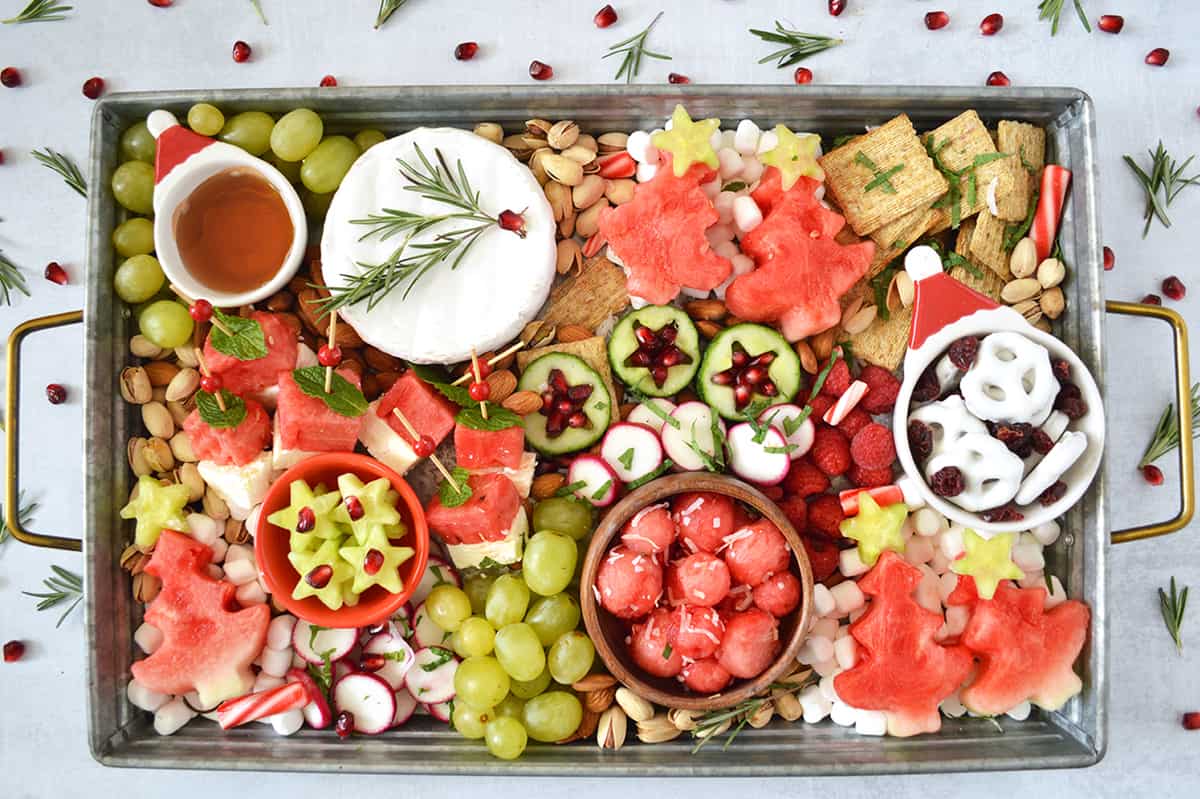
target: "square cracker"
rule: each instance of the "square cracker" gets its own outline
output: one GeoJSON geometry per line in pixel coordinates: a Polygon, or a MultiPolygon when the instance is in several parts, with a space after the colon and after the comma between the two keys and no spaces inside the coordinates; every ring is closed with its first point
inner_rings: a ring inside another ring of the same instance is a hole
{"type": "MultiPolygon", "coordinates": [[[[1017,183],[1011,162],[1015,159],[994,159],[971,169],[977,157],[997,155],[998,151],[989,132],[975,110],[968,110],[928,133],[925,139],[937,152],[941,165],[949,170],[957,172],[968,170],[959,177],[959,220],[965,219],[987,207],[986,198],[987,188],[993,179],[997,180],[996,194],[999,206],[1002,197],[1007,201],[1001,215],[1005,219],[1010,208],[1021,205],[1023,218],[1024,205],[1019,197],[1008,203],[1007,195],[1013,191],[1017,183]],[[974,175],[975,195],[972,202],[970,185],[972,171],[974,175]]],[[[1021,186],[1023,195],[1026,187],[1021,186]]]]}
{"type": "Polygon", "coordinates": [[[948,185],[927,154],[907,115],[900,115],[881,126],[822,156],[819,161],[826,174],[827,186],[856,233],[863,236],[919,208],[926,208],[939,196],[947,191],[948,185]],[[855,160],[860,152],[870,159],[879,170],[886,171],[900,165],[904,166],[889,179],[896,193],[888,193],[879,187],[867,192],[864,188],[876,177],[872,171],[855,160]]]}
{"type": "Polygon", "coordinates": [[[1009,254],[1003,247],[1006,227],[1005,222],[993,216],[986,208],[976,216],[976,222],[971,238],[969,248],[972,260],[989,268],[1006,282],[1012,278],[1009,266],[1009,254]]]}
{"type": "Polygon", "coordinates": [[[624,309],[628,304],[625,276],[623,270],[604,257],[598,256],[584,262],[579,272],[557,283],[551,291],[543,317],[543,329],[571,324],[580,325],[590,330],[596,330],[602,322],[624,309]]]}
{"type": "Polygon", "coordinates": [[[1000,121],[997,132],[999,151],[1016,155],[1019,163],[1022,158],[1036,176],[1045,165],[1046,133],[1044,128],[1027,123],[1012,121],[1000,121]]]}
{"type": "Polygon", "coordinates": [[[890,313],[890,317],[886,320],[878,318],[863,332],[850,337],[852,351],[856,358],[892,371],[899,367],[907,350],[913,311],[912,307],[902,307],[890,313]]]}
{"type": "Polygon", "coordinates": [[[995,194],[998,218],[1010,222],[1022,221],[1025,217],[1032,198],[1033,185],[1029,174],[1015,154],[988,164],[978,170],[978,191],[985,204],[989,182],[994,177],[997,181],[995,194]],[[986,183],[982,180],[984,170],[994,166],[986,183]]]}
{"type": "Polygon", "coordinates": [[[960,282],[1000,303],[1000,292],[1005,284],[1003,280],[989,269],[980,269],[981,277],[975,277],[964,267],[960,265],[952,268],[949,273],[954,278],[960,282]]]}
{"type": "Polygon", "coordinates": [[[579,357],[600,375],[612,400],[610,404],[611,421],[617,421],[619,414],[618,406],[622,396],[616,391],[607,354],[607,349],[604,337],[596,336],[587,339],[566,343],[561,343],[518,352],[516,356],[518,368],[523,372],[529,363],[544,355],[551,353],[563,353],[579,357]]]}

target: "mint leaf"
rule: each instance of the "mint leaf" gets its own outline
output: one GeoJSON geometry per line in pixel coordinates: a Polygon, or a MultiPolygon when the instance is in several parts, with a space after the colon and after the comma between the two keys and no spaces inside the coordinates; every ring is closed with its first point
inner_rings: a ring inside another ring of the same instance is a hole
{"type": "Polygon", "coordinates": [[[656,479],[669,471],[674,465],[673,461],[669,459],[665,459],[659,467],[651,472],[627,484],[627,490],[632,491],[651,481],[656,479]]]}
{"type": "Polygon", "coordinates": [[[795,444],[789,444],[784,446],[767,446],[763,448],[765,453],[774,454],[789,454],[799,448],[799,445],[795,444]]]}
{"type": "Polygon", "coordinates": [[[572,495],[586,486],[586,481],[579,480],[566,485],[565,485],[557,490],[554,495],[556,497],[566,497],[572,495]]]}
{"type": "Polygon", "coordinates": [[[520,416],[509,410],[493,403],[489,408],[488,418],[485,419],[479,406],[465,408],[456,415],[456,422],[471,429],[485,431],[497,431],[523,425],[523,421],[520,416]]]}
{"type": "Polygon", "coordinates": [[[421,665],[421,669],[426,672],[431,672],[448,662],[453,658],[453,654],[447,649],[435,646],[430,648],[436,652],[435,658],[429,662],[421,665]]]}
{"type": "MultiPolygon", "coordinates": [[[[786,438],[790,438],[803,424],[807,419],[809,414],[804,412],[794,417],[785,418],[783,421],[783,431],[786,438]]],[[[811,413],[811,406],[808,411],[811,413]]]]}
{"type": "Polygon", "coordinates": [[[259,359],[267,356],[268,352],[262,327],[255,319],[250,319],[225,314],[218,309],[213,308],[213,318],[229,329],[228,334],[214,324],[210,332],[209,340],[215,350],[242,361],[259,359]]]}
{"type": "Polygon", "coordinates": [[[334,371],[332,377],[330,393],[325,393],[325,381],[326,367],[317,366],[294,369],[292,375],[300,390],[308,396],[321,399],[331,410],[340,415],[352,418],[362,416],[367,410],[368,404],[362,392],[346,379],[334,371]]]}
{"type": "Polygon", "coordinates": [[[747,184],[742,181],[733,181],[728,183],[727,183],[722,187],[722,191],[735,192],[741,191],[747,188],[747,184]]]}
{"type": "Polygon", "coordinates": [[[670,644],[667,644],[664,648],[662,654],[662,658],[665,660],[669,660],[672,654],[673,650],[670,644]]]}
{"type": "Polygon", "coordinates": [[[461,506],[471,498],[472,492],[468,482],[469,474],[466,470],[457,466],[452,472],[453,479],[459,486],[458,490],[448,481],[443,480],[439,487],[439,498],[443,506],[451,508],[461,506]]]}
{"type": "Polygon", "coordinates": [[[612,488],[612,481],[610,478],[596,490],[591,496],[592,500],[601,501],[607,493],[612,488]]]}
{"type": "Polygon", "coordinates": [[[410,364],[409,368],[422,380],[452,402],[464,408],[469,408],[477,405],[476,401],[471,398],[465,385],[453,385],[446,381],[446,377],[440,370],[424,365],[410,364]]]}
{"type": "Polygon", "coordinates": [[[197,408],[203,421],[214,429],[222,429],[235,428],[245,419],[247,412],[245,402],[238,396],[225,389],[221,389],[221,395],[226,407],[225,411],[221,410],[215,395],[204,391],[198,391],[195,396],[197,408]]]}
{"type": "Polygon", "coordinates": [[[621,454],[617,459],[624,469],[629,470],[631,469],[635,454],[634,448],[630,447],[621,454]]]}

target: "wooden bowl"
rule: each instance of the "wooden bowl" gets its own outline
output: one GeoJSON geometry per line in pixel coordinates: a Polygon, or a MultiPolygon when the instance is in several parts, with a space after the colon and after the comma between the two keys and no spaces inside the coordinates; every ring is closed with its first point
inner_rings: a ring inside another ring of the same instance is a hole
{"type": "Polygon", "coordinates": [[[811,567],[800,537],[780,508],[757,489],[734,478],[708,473],[684,473],[661,478],[636,489],[609,510],[593,534],[582,570],[580,597],[583,616],[587,630],[602,661],[613,676],[643,698],[665,707],[704,711],[726,708],[764,692],[770,684],[788,673],[804,641],[810,620],[814,582],[811,567]],[[775,662],[756,678],[736,681],[719,694],[706,695],[693,693],[676,680],[654,677],[641,671],[632,660],[624,643],[628,623],[615,617],[600,605],[593,590],[600,564],[627,521],[643,508],[682,493],[694,491],[709,492],[728,496],[751,507],[779,528],[793,553],[792,569],[801,581],[801,600],[798,608],[780,621],[780,638],[785,643],[775,662]]]}

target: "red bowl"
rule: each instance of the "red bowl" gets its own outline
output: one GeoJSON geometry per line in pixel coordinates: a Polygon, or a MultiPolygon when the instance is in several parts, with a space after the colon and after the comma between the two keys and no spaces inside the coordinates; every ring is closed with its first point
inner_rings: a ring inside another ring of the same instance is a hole
{"type": "Polygon", "coordinates": [[[366,627],[386,620],[410,598],[425,571],[429,553],[429,535],[423,508],[420,501],[408,483],[396,472],[368,456],[346,452],[320,454],[301,462],[286,471],[273,483],[263,502],[255,536],[255,556],[266,585],[274,600],[292,614],[313,624],[331,628],[366,627]],[[270,523],[267,517],[290,504],[290,483],[301,478],[311,486],[321,483],[334,487],[339,476],[350,472],[365,482],[385,477],[400,496],[400,515],[408,530],[401,543],[414,549],[414,555],[400,567],[403,590],[399,593],[391,593],[376,585],[362,594],[357,605],[332,610],[314,596],[298,600],[292,597],[293,590],[301,577],[288,559],[290,531],[270,523]]]}

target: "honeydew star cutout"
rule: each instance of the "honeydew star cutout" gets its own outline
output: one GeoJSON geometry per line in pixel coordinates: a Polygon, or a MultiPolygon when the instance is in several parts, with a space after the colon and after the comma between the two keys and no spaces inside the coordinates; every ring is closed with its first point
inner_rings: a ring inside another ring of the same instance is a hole
{"type": "Polygon", "coordinates": [[[163,529],[175,529],[187,535],[190,529],[183,512],[188,500],[188,489],[181,484],[165,486],[153,477],[141,476],[137,484],[137,496],[119,511],[121,519],[136,519],[135,542],[141,548],[148,549],[155,545],[163,529]]]}
{"type": "Polygon", "coordinates": [[[339,539],[342,534],[333,516],[333,512],[341,500],[340,494],[335,491],[316,495],[303,480],[296,480],[291,484],[289,505],[270,515],[267,521],[293,533],[292,537],[294,548],[311,549],[311,546],[294,546],[302,535],[307,543],[315,539],[339,539]],[[310,508],[314,514],[315,522],[313,529],[307,532],[300,532],[296,530],[299,512],[304,507],[310,508]]]}
{"type": "Polygon", "coordinates": [[[1025,576],[1024,572],[1011,560],[1011,552],[1015,535],[1011,533],[998,534],[987,540],[971,529],[967,528],[962,535],[966,553],[949,565],[955,574],[971,576],[974,580],[979,598],[987,600],[992,600],[1001,581],[1008,579],[1019,580],[1025,576]]]}
{"type": "Polygon", "coordinates": [[[414,554],[413,548],[392,546],[382,526],[377,526],[368,533],[362,546],[342,547],[339,551],[340,557],[354,569],[354,578],[351,591],[356,594],[360,594],[377,584],[391,593],[399,593],[404,587],[398,571],[399,567],[414,554]],[[383,557],[383,563],[375,574],[368,574],[364,567],[367,555],[372,550],[377,550],[383,557]]]}
{"type": "Polygon", "coordinates": [[[353,567],[340,557],[337,540],[327,540],[314,552],[290,552],[287,557],[300,576],[292,595],[294,599],[303,599],[314,595],[332,610],[338,610],[344,603],[343,586],[356,575],[353,567]],[[333,573],[323,587],[317,588],[310,584],[306,578],[313,570],[324,565],[330,566],[333,573]]]}
{"type": "Polygon", "coordinates": [[[826,176],[816,160],[816,153],[820,143],[820,137],[814,134],[797,135],[784,125],[779,124],[773,129],[779,141],[776,146],[759,157],[762,164],[776,167],[781,175],[781,186],[784,191],[789,190],[802,175],[810,177],[822,182],[826,176]]]}
{"type": "Polygon", "coordinates": [[[841,521],[839,525],[840,530],[844,536],[857,542],[860,559],[868,567],[874,566],[883,551],[890,550],[903,554],[905,543],[901,530],[908,513],[907,504],[896,503],[882,508],[865,490],[858,495],[859,509],[857,516],[841,521]]]}
{"type": "Polygon", "coordinates": [[[652,137],[651,143],[658,149],[672,153],[672,169],[676,177],[682,177],[694,163],[702,163],[714,169],[719,167],[718,156],[711,143],[711,136],[720,129],[721,120],[716,118],[693,121],[682,105],[676,105],[671,120],[672,126],[670,130],[657,133],[652,137]]]}
{"type": "Polygon", "coordinates": [[[396,497],[387,478],[379,478],[364,485],[358,477],[352,474],[344,474],[338,477],[338,487],[343,500],[333,511],[333,520],[344,525],[349,525],[358,544],[365,544],[369,536],[377,529],[394,529],[401,524],[401,517],[395,506],[396,497]],[[351,497],[357,498],[362,506],[362,516],[356,520],[351,519],[345,502],[351,497]]]}

